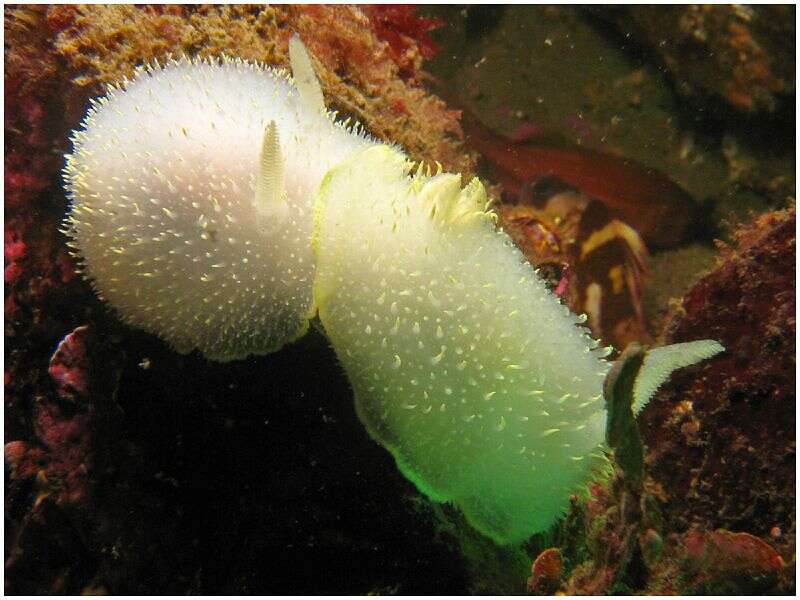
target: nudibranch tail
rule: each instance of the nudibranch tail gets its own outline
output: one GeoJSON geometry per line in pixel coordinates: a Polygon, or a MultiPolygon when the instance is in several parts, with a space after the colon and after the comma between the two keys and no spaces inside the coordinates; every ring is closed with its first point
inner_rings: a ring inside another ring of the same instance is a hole
{"type": "Polygon", "coordinates": [[[393,453],[401,470],[430,498],[455,502],[475,528],[502,543],[517,542],[547,527],[561,514],[571,493],[582,485],[603,439],[605,423],[601,384],[609,366],[597,344],[569,311],[547,289],[505,233],[496,230],[483,186],[475,180],[462,189],[457,174],[410,174],[411,164],[397,151],[386,146],[369,148],[343,162],[326,175],[317,200],[315,297],[323,325],[353,385],[358,413],[371,435],[393,453]]]}
{"type": "Polygon", "coordinates": [[[633,391],[633,414],[637,415],[646,405],[661,385],[666,382],[675,370],[695,364],[712,357],[726,349],[719,342],[712,340],[701,340],[692,342],[678,343],[649,350],[645,355],[644,361],[635,381],[633,391]]]}

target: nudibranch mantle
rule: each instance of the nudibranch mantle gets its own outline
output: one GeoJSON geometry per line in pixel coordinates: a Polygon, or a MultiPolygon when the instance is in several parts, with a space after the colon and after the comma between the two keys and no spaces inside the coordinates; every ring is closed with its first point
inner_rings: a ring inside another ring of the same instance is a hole
{"type": "MultiPolygon", "coordinates": [[[[180,59],[139,69],[133,80],[108,90],[106,96],[95,102],[73,138],[74,150],[66,159],[65,180],[71,206],[65,228],[85,273],[100,297],[106,299],[126,322],[160,336],[181,353],[198,348],[208,358],[223,361],[274,351],[303,334],[316,310],[312,302],[313,262],[310,245],[313,200],[324,173],[348,154],[376,142],[335,120],[323,107],[320,87],[311,71],[299,89],[284,71],[235,59],[199,60],[180,59]]],[[[295,71],[312,69],[303,45],[295,38],[291,52],[295,71]]]]}
{"type": "Polygon", "coordinates": [[[410,164],[402,154],[388,147],[373,147],[351,157],[328,173],[321,186],[316,214],[318,223],[314,241],[318,271],[314,290],[320,318],[354,389],[358,413],[373,437],[392,452],[405,475],[434,500],[456,502],[473,526],[501,543],[518,542],[547,527],[564,511],[569,494],[581,486],[604,437],[605,419],[602,384],[609,367],[605,354],[576,317],[549,291],[505,233],[496,229],[483,186],[475,179],[462,190],[458,174],[409,174],[410,164]]]}

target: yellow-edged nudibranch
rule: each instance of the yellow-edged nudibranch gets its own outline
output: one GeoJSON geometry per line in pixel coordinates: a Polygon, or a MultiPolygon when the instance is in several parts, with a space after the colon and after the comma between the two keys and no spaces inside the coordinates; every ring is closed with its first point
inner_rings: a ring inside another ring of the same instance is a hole
{"type": "MultiPolygon", "coordinates": [[[[433,500],[454,502],[474,527],[499,543],[519,542],[549,526],[565,510],[569,495],[585,482],[603,442],[606,419],[602,394],[608,353],[546,287],[505,233],[498,230],[483,185],[475,179],[462,188],[461,177],[413,165],[401,151],[336,122],[324,107],[322,93],[303,45],[296,36],[289,45],[294,79],[269,67],[228,59],[218,62],[178,60],[140,70],[134,80],[112,90],[91,108],[68,159],[64,177],[71,204],[65,228],[93,286],[127,322],[157,334],[183,353],[197,348],[208,358],[225,361],[273,351],[302,335],[316,312],[354,388],[358,415],[373,437],[393,454],[401,471],[433,500]]],[[[721,352],[720,344],[706,340],[651,351],[646,357],[634,388],[634,408],[638,411],[673,370],[721,352]]]]}

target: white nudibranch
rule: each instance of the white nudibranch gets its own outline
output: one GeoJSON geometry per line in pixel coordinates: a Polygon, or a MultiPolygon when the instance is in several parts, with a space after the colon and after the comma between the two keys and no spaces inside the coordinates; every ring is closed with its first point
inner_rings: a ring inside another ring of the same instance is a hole
{"type": "Polygon", "coordinates": [[[385,146],[364,150],[333,169],[322,182],[315,247],[318,266],[315,293],[322,322],[354,388],[358,413],[372,435],[392,452],[405,475],[432,498],[456,503],[476,528],[501,542],[518,541],[549,526],[562,511],[570,494],[585,480],[604,434],[605,420],[602,386],[609,364],[601,358],[603,351],[539,279],[506,234],[497,231],[483,186],[476,178],[462,190],[459,175],[409,173],[411,166],[402,154],[385,146]],[[347,222],[370,223],[369,227],[349,228],[347,222]],[[364,323],[370,323],[371,335],[363,335],[364,323]]]}
{"type": "MultiPolygon", "coordinates": [[[[358,414],[372,436],[393,453],[401,471],[432,499],[456,503],[473,526],[499,543],[519,542],[549,527],[566,509],[570,493],[580,488],[602,455],[606,416],[602,382],[610,368],[606,351],[548,289],[504,231],[497,231],[483,185],[475,178],[462,189],[459,175],[417,171],[401,152],[386,146],[374,146],[350,157],[327,174],[320,187],[314,241],[317,270],[314,292],[321,320],[353,387],[358,414]]],[[[707,358],[722,350],[718,343],[706,340],[657,349],[647,354],[634,389],[637,412],[673,370],[707,358]]]]}
{"type": "Polygon", "coordinates": [[[107,95],[94,103],[73,139],[74,151],[66,157],[65,182],[71,205],[65,228],[83,270],[100,297],[108,301],[125,321],[160,336],[181,353],[197,348],[208,358],[224,361],[273,352],[304,333],[315,311],[311,291],[315,271],[309,241],[313,229],[312,203],[322,175],[351,152],[376,142],[336,123],[323,107],[321,93],[303,45],[296,38],[289,48],[299,89],[285,71],[239,60],[175,60],[139,69],[132,81],[109,89],[107,95]]]}
{"type": "MultiPolygon", "coordinates": [[[[354,389],[358,415],[374,438],[392,452],[402,472],[433,500],[454,502],[474,527],[500,543],[518,542],[550,526],[566,507],[570,493],[581,487],[602,447],[606,419],[602,385],[609,368],[605,351],[546,287],[505,233],[497,230],[482,183],[473,179],[462,190],[460,176],[415,167],[402,152],[337,123],[324,109],[322,93],[303,45],[296,36],[289,45],[295,82],[281,71],[233,59],[219,62],[180,60],[138,71],[136,78],[92,105],[67,159],[65,177],[71,205],[65,228],[93,286],[128,322],[158,335],[184,353],[196,348],[211,359],[228,360],[274,351],[303,334],[316,311],[354,389]]],[[[717,342],[701,341],[648,354],[633,389],[637,412],[672,370],[720,352],[717,342]]]]}

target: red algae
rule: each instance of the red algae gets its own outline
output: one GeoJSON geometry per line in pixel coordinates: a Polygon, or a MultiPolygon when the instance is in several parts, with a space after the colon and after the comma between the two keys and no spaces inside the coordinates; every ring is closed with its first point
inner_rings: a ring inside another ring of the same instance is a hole
{"type": "Polygon", "coordinates": [[[88,380],[90,376],[86,355],[86,339],[89,330],[87,326],[82,326],[77,328],[60,342],[50,361],[48,372],[56,383],[58,395],[63,399],[74,401],[79,397],[87,395],[88,389],[88,380]]]}
{"type": "Polygon", "coordinates": [[[49,372],[56,385],[57,399],[44,399],[36,405],[34,423],[35,442],[28,442],[19,440],[5,444],[6,458],[12,465],[12,480],[36,477],[40,483],[39,497],[52,496],[59,505],[84,503],[88,495],[88,463],[91,444],[91,430],[92,408],[88,403],[88,366],[86,354],[86,339],[89,329],[84,326],[77,329],[65,337],[51,358],[49,372]],[[75,405],[68,409],[64,402],[75,405]]]}
{"type": "Polygon", "coordinates": [[[756,537],[747,533],[735,533],[723,530],[706,533],[691,529],[683,540],[685,556],[688,563],[687,569],[701,573],[708,581],[704,586],[720,585],[741,578],[754,580],[776,578],[784,566],[783,560],[771,545],[756,537]]]}
{"type": "Polygon", "coordinates": [[[388,43],[391,50],[392,57],[400,67],[401,71],[412,78],[421,67],[421,59],[430,60],[438,53],[438,45],[430,37],[428,33],[444,25],[441,20],[421,17],[417,14],[415,5],[366,5],[361,8],[369,18],[372,27],[379,39],[388,43]]]}

